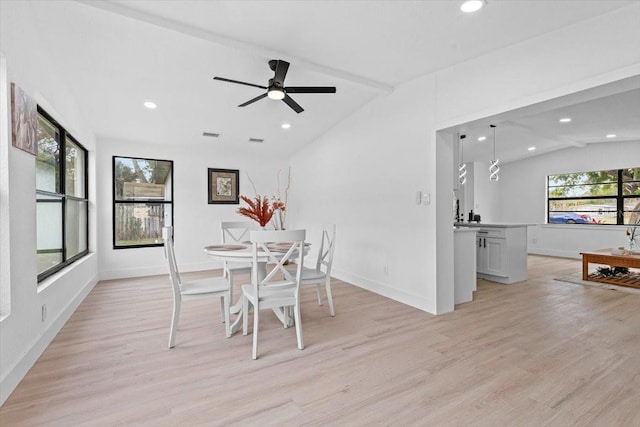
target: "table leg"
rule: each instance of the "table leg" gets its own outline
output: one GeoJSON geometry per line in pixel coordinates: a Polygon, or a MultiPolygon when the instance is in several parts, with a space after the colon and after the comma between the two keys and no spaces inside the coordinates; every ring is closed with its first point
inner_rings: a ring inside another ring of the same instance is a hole
{"type": "MultiPolygon", "coordinates": [[[[232,335],[242,329],[242,321],[244,313],[242,311],[242,293],[240,293],[240,296],[237,301],[234,305],[230,307],[230,314],[238,314],[237,318],[234,320],[230,326],[232,335]]],[[[266,263],[259,262],[257,271],[258,281],[263,280],[266,276],[266,263]]]]}
{"type": "Polygon", "coordinates": [[[238,315],[236,319],[234,320],[230,326],[231,333],[232,335],[239,331],[242,327],[243,312],[240,310],[238,315]]]}
{"type": "Polygon", "coordinates": [[[582,260],[582,280],[588,281],[588,257],[585,255],[583,255],[582,260]]]}

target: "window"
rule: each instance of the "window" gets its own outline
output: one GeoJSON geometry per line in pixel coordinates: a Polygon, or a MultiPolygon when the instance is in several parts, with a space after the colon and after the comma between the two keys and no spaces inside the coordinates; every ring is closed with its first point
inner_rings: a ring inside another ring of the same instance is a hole
{"type": "Polygon", "coordinates": [[[113,156],[113,241],[114,249],[154,246],[163,246],[161,230],[163,226],[172,224],[173,210],[173,185],[172,180],[173,162],[166,160],[158,160],[113,156]]]}
{"type": "Polygon", "coordinates": [[[87,151],[52,118],[38,106],[38,154],[36,160],[37,241],[37,261],[39,282],[65,267],[88,253],[88,228],[87,151]]]}
{"type": "Polygon", "coordinates": [[[614,224],[623,225],[634,224],[640,221],[640,168],[584,172],[548,176],[547,192],[548,200],[548,223],[591,224],[614,224]]]}

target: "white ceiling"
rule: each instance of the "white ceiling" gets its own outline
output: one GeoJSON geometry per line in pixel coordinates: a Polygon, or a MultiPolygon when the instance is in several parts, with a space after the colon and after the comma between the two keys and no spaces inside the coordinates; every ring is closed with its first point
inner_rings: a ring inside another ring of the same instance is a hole
{"type": "Polygon", "coordinates": [[[488,162],[493,159],[494,129],[489,126],[495,124],[495,157],[504,163],[571,147],[584,147],[590,144],[623,141],[640,141],[640,75],[612,83],[526,107],[452,128],[447,131],[465,136],[462,141],[464,161],[469,162],[474,160],[488,162]],[[570,118],[571,122],[559,122],[563,118],[570,118]],[[478,141],[479,137],[486,137],[485,141],[478,141]],[[615,135],[615,138],[607,138],[607,135],[615,135]],[[529,147],[535,147],[534,151],[529,151],[529,147]]]}
{"type": "MultiPolygon", "coordinates": [[[[490,1],[481,11],[471,15],[461,13],[457,1],[200,1],[95,0],[39,3],[36,17],[51,56],[69,84],[87,122],[98,137],[181,145],[210,143],[241,150],[252,149],[248,138],[264,138],[264,145],[275,152],[290,153],[313,140],[376,97],[392,92],[395,86],[419,76],[634,3],[630,1],[490,1]],[[267,65],[268,59],[283,59],[291,63],[285,84],[292,86],[337,86],[337,94],[299,94],[292,97],[306,110],[298,115],[282,102],[265,99],[242,109],[236,106],[262,93],[260,89],[212,80],[214,75],[264,85],[273,74],[267,65]],[[142,103],[149,98],[159,104],[156,111],[144,110],[142,103]],[[221,133],[218,139],[202,137],[202,132],[221,133]],[[282,122],[291,123],[291,130],[280,129],[282,122]]],[[[594,102],[581,108],[588,128],[575,118],[570,132],[559,134],[566,146],[567,140],[590,143],[601,139],[601,134],[616,126],[616,116],[607,117],[607,130],[595,124],[602,106],[594,102]]],[[[548,124],[562,110],[513,119],[512,131],[520,129],[537,135],[570,129],[548,124]]],[[[616,99],[605,99],[607,112],[628,101],[638,105],[638,90],[616,99]]],[[[637,116],[633,128],[615,133],[640,137],[637,116]]],[[[504,131],[501,123],[498,133],[498,142],[504,131]]]]}

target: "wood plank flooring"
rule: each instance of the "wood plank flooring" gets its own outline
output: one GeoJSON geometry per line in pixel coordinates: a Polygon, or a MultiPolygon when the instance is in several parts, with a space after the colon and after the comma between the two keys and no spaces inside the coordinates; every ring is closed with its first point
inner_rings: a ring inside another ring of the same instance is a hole
{"type": "MultiPolygon", "coordinates": [[[[342,425],[353,426],[640,426],[640,296],[552,280],[582,269],[580,261],[538,256],[529,256],[529,281],[507,286],[479,279],[473,303],[459,305],[452,314],[433,316],[335,279],[333,285],[337,317],[330,318],[327,306],[317,307],[314,288],[303,289],[303,327],[306,349],[297,351],[294,328],[284,329],[270,312],[261,313],[260,359],[251,360],[251,335],[225,338],[217,300],[184,302],[175,349],[167,349],[172,297],[167,275],[101,282],[93,290],[0,410],[0,426],[116,426],[342,425]]],[[[212,272],[185,275],[199,278],[212,272]]]]}

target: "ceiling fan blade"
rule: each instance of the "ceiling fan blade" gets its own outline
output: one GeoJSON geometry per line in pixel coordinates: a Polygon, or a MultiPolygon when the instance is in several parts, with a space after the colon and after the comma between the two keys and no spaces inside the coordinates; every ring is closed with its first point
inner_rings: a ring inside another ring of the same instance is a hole
{"type": "Polygon", "coordinates": [[[259,88],[267,90],[267,87],[254,84],[235,80],[219,77],[215,76],[217,77],[214,77],[214,80],[218,80],[233,83],[245,85],[259,88]]]}
{"type": "Polygon", "coordinates": [[[242,104],[238,105],[238,107],[244,107],[257,101],[263,98],[267,97],[267,93],[262,94],[242,104]]]}
{"type": "Polygon", "coordinates": [[[289,93],[336,93],[336,87],[286,87],[285,90],[289,93]]]}
{"type": "Polygon", "coordinates": [[[285,61],[281,60],[278,60],[276,65],[274,78],[273,79],[274,83],[279,83],[280,87],[284,87],[284,80],[287,73],[289,67],[289,63],[285,61]]]}
{"type": "Polygon", "coordinates": [[[284,96],[283,101],[284,102],[295,111],[298,113],[300,113],[305,110],[290,97],[287,95],[284,96]]]}

